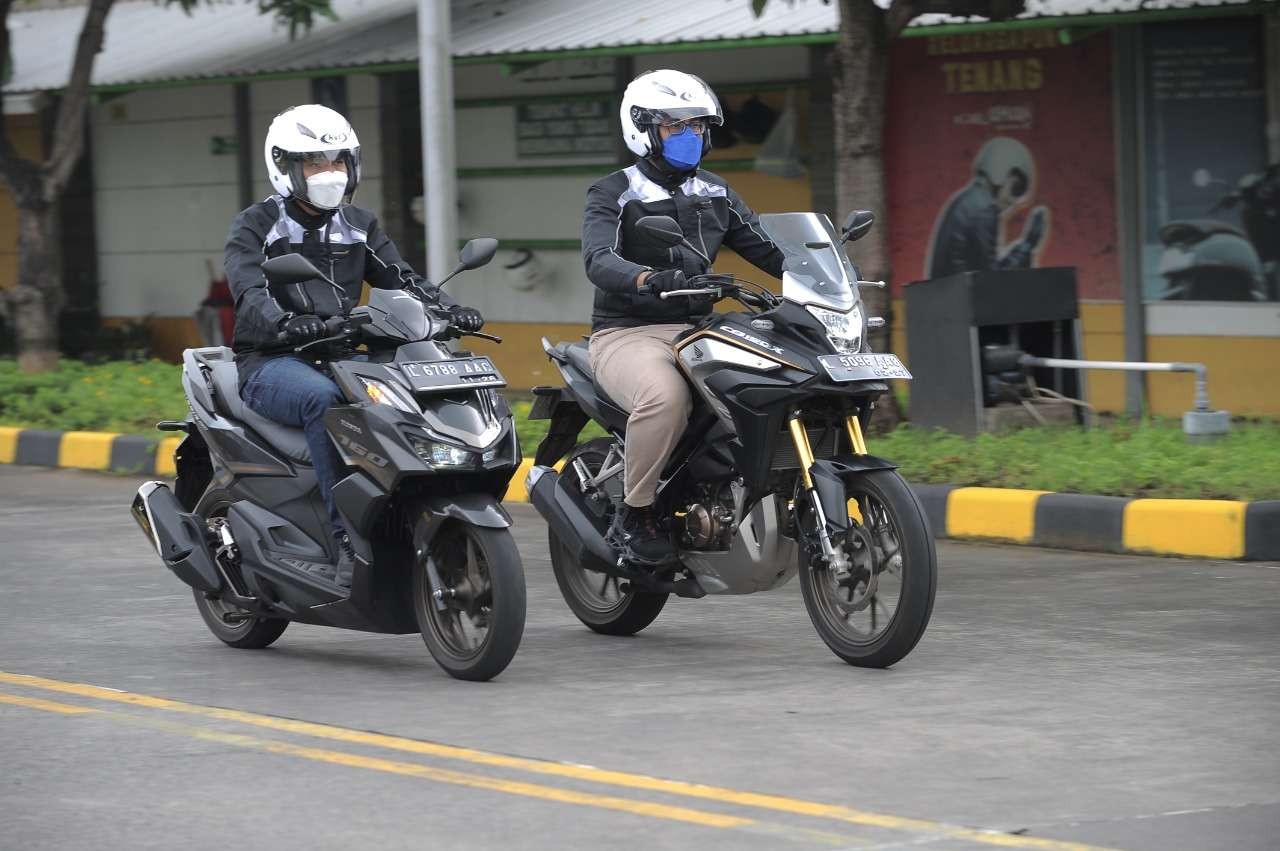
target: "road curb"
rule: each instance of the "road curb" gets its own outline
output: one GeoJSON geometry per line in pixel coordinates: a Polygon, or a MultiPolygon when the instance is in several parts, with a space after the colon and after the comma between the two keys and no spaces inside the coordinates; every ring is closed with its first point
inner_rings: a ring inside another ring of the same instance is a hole
{"type": "MultiPolygon", "coordinates": [[[[1057,548],[1240,560],[1280,560],[1280,500],[1249,502],[1221,500],[1139,499],[1024,490],[940,485],[912,485],[936,537],[1010,542],[1057,548]]],[[[174,476],[173,456],[181,437],[152,438],[96,432],[68,432],[0,427],[0,463],[72,468],[147,475],[174,476]]],[[[524,482],[533,461],[523,460],[504,499],[509,502],[527,502],[524,482]]]]}

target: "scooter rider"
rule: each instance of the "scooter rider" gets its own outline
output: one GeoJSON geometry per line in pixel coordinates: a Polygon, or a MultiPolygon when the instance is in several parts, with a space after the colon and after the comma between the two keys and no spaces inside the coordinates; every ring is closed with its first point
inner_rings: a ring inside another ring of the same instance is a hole
{"type": "Polygon", "coordinates": [[[1020,239],[1001,253],[999,249],[1000,219],[1031,198],[1035,181],[1035,164],[1031,153],[1023,143],[1008,136],[989,139],[979,151],[972,164],[972,181],[952,197],[937,220],[925,273],[930,278],[938,278],[969,271],[1030,268],[1048,227],[1046,207],[1040,206],[1031,212],[1020,239]]]}
{"type": "Polygon", "coordinates": [[[484,321],[476,310],[458,305],[411,270],[371,211],[350,205],[361,174],[360,144],[354,130],[344,116],[322,105],[293,106],[277,115],[268,129],[263,150],[267,171],[276,193],[240,212],[232,223],[225,250],[225,271],[235,301],[236,319],[234,342],[242,399],[253,411],[282,424],[303,429],[339,556],[337,565],[315,569],[322,576],[349,586],[355,557],[330,492],[344,465],[322,422],[325,412],[344,398],[334,382],[305,357],[280,348],[279,336],[282,331],[291,346],[322,338],[325,318],[345,315],[358,303],[363,281],[383,289],[409,289],[429,303],[449,308],[455,325],[466,332],[480,330],[484,321]],[[337,288],[319,280],[277,288],[269,287],[261,267],[266,259],[299,252],[336,282],[337,288]]]}
{"type": "Polygon", "coordinates": [[[684,297],[661,300],[661,293],[688,288],[687,278],[705,272],[709,262],[683,246],[662,246],[634,225],[640,217],[666,214],[677,221],[690,244],[712,261],[723,243],[768,274],[780,278],[784,256],[760,231],[757,218],[723,178],[697,167],[710,148],[710,125],[723,124],[723,113],[714,92],[698,77],[671,69],[641,73],[625,89],[620,114],[624,140],[638,161],[596,182],[588,191],[583,230],[583,250],[587,276],[596,287],[589,352],[595,378],[604,391],[630,414],[626,433],[625,500],[610,531],[610,541],[639,562],[660,563],[676,554],[653,505],[660,473],[685,428],[692,406],[691,390],[676,365],[672,344],[675,337],[713,309],[710,301],[684,297]]]}

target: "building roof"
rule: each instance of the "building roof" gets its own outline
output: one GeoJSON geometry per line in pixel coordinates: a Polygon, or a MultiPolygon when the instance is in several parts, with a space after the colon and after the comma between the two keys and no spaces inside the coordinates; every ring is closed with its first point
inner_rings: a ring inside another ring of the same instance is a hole
{"type": "MultiPolygon", "coordinates": [[[[338,21],[319,20],[311,32],[290,41],[287,28],[258,13],[257,3],[220,0],[201,4],[190,15],[151,0],[118,0],[107,17],[105,44],[94,65],[93,86],[100,88],[128,88],[168,83],[413,64],[417,56],[416,0],[332,0],[338,21]]],[[[453,54],[460,61],[490,61],[546,58],[551,54],[722,46],[726,44],[831,41],[837,26],[837,5],[816,0],[770,0],[762,17],[754,17],[749,0],[648,0],[641,4],[625,4],[612,0],[453,0],[453,54]]],[[[10,13],[9,22],[14,73],[3,91],[11,93],[59,89],[69,77],[72,50],[87,8],[81,4],[10,13]]],[[[1237,11],[1272,0],[1028,0],[1022,19],[1028,23],[1069,18],[1216,7],[1237,11]]],[[[986,21],[934,14],[913,20],[913,29],[986,21]]]]}

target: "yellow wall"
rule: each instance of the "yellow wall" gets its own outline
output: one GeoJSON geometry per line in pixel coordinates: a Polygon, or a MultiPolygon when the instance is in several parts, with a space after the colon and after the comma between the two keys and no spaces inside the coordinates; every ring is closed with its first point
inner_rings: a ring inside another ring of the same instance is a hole
{"type": "MultiPolygon", "coordinates": [[[[17,210],[7,190],[0,185],[0,288],[9,288],[17,282],[17,210]]],[[[9,137],[21,156],[31,159],[39,159],[43,157],[40,128],[37,116],[31,115],[4,116],[9,137]]]]}

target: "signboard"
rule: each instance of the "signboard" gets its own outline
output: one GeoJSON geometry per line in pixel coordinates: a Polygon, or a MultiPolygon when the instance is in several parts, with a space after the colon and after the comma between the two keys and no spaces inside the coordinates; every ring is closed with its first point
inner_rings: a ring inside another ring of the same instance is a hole
{"type": "Polygon", "coordinates": [[[235,136],[214,135],[210,139],[210,154],[216,156],[236,154],[238,148],[238,142],[235,136]]]}
{"type": "Polygon", "coordinates": [[[516,152],[518,157],[561,156],[588,156],[595,157],[614,154],[616,146],[615,120],[616,106],[607,98],[596,100],[579,100],[522,104],[516,106],[516,152]]]}
{"type": "MultiPolygon", "coordinates": [[[[1143,77],[1145,121],[1145,224],[1143,262],[1144,296],[1149,299],[1178,298],[1179,288],[1159,272],[1170,269],[1171,256],[1160,232],[1172,223],[1217,220],[1238,231],[1213,235],[1213,244],[1204,243],[1202,261],[1228,261],[1251,265],[1267,261],[1271,238],[1265,229],[1251,228],[1250,212],[1257,209],[1261,218],[1276,216],[1246,195],[1246,203],[1218,204],[1264,170],[1266,165],[1266,117],[1262,30],[1252,18],[1153,25],[1143,28],[1143,77]]],[[[1246,298],[1249,288],[1218,287],[1216,295],[1207,289],[1198,296],[1231,299],[1246,298]]],[[[1251,288],[1255,296],[1276,297],[1269,285],[1251,288]]],[[[1195,255],[1194,245],[1188,243],[1185,254],[1195,255]]]]}
{"type": "Polygon", "coordinates": [[[1063,45],[1053,29],[1030,29],[905,39],[894,42],[885,144],[891,257],[896,288],[907,282],[969,271],[1061,266],[1077,266],[1080,297],[1098,299],[1122,298],[1116,239],[1110,36],[1102,32],[1073,45],[1063,45]]]}

